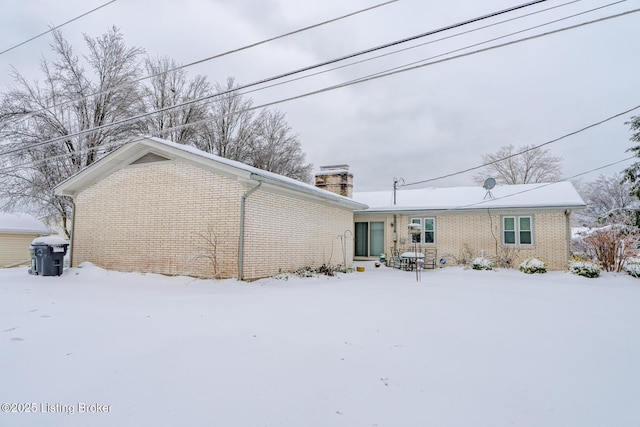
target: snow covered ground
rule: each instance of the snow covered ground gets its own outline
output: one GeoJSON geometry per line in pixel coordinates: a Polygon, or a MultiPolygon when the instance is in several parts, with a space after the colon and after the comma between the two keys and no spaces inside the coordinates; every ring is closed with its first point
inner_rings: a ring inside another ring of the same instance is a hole
{"type": "Polygon", "coordinates": [[[61,277],[30,277],[24,269],[0,270],[0,404],[0,426],[492,426],[640,426],[640,281],[623,274],[590,279],[559,272],[533,276],[510,270],[494,272],[448,268],[424,272],[419,283],[413,273],[364,264],[367,271],[334,277],[271,279],[250,283],[228,280],[219,282],[105,271],[91,265],[66,270],[61,277]]]}

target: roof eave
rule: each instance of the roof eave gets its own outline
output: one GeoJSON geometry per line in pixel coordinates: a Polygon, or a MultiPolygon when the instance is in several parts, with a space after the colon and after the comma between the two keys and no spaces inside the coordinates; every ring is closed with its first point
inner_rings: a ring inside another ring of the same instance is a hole
{"type": "Polygon", "coordinates": [[[427,211],[436,212],[452,212],[467,211],[490,210],[498,210],[549,209],[568,209],[573,210],[586,208],[586,205],[582,204],[564,204],[560,205],[545,205],[513,206],[503,205],[505,206],[461,207],[387,207],[375,207],[363,210],[356,210],[355,213],[407,213],[427,211]]]}

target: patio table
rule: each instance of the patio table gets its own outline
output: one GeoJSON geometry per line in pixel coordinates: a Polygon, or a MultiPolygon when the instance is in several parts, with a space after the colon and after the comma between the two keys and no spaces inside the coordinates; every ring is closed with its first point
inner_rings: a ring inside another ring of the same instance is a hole
{"type": "Polygon", "coordinates": [[[412,271],[415,265],[417,260],[420,261],[418,260],[424,259],[424,254],[420,252],[408,251],[407,252],[403,252],[400,256],[402,260],[403,259],[408,260],[409,268],[410,271],[412,271]]]}

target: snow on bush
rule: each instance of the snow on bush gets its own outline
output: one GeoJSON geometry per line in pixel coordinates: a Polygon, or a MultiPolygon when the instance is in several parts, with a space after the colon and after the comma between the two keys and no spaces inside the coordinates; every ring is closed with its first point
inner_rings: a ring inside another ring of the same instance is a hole
{"type": "Polygon", "coordinates": [[[547,272],[545,263],[537,258],[529,258],[520,264],[519,267],[520,271],[528,274],[541,273],[545,273],[547,272]]]}
{"type": "Polygon", "coordinates": [[[637,278],[640,278],[640,258],[629,258],[631,259],[627,259],[624,266],[624,270],[630,275],[637,278]]]}
{"type": "Polygon", "coordinates": [[[599,277],[601,269],[597,264],[587,261],[571,261],[569,264],[569,270],[571,273],[586,277],[591,278],[599,277]]]}
{"type": "Polygon", "coordinates": [[[495,267],[494,263],[490,260],[486,258],[482,257],[477,257],[472,261],[471,265],[472,269],[477,270],[493,270],[495,267]]]}

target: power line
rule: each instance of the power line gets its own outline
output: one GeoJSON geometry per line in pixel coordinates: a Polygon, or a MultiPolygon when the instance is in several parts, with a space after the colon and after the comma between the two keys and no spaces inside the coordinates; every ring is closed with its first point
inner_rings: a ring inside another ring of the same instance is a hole
{"type": "Polygon", "coordinates": [[[426,183],[462,174],[488,166],[526,153],[559,141],[587,130],[629,113],[640,108],[640,105],[637,106],[619,113],[587,126],[559,137],[508,156],[486,163],[459,171],[433,178],[403,184],[402,186],[408,186],[426,183]]]}
{"type": "MultiPolygon", "coordinates": [[[[484,200],[479,202],[466,205],[460,206],[454,208],[442,209],[445,210],[458,210],[480,205],[491,202],[495,200],[499,200],[504,199],[528,192],[535,191],[548,186],[555,184],[555,181],[550,183],[542,183],[538,186],[533,188],[529,188],[524,190],[507,195],[499,197],[489,200],[484,200]]],[[[632,159],[636,156],[632,156],[627,158],[620,160],[582,172],[572,176],[563,179],[558,182],[568,181],[575,178],[595,172],[632,159]]]]}
{"type": "MultiPolygon", "coordinates": [[[[627,12],[623,14],[616,15],[598,20],[585,23],[578,25],[579,26],[586,25],[591,23],[598,22],[605,19],[609,19],[629,13],[632,13],[638,10],[627,12]]],[[[559,31],[565,31],[563,30],[574,28],[578,26],[572,26],[574,27],[569,27],[564,29],[558,30],[550,33],[542,34],[544,35],[553,33],[559,31]]],[[[356,83],[361,81],[359,80],[360,81],[352,82],[345,84],[336,86],[335,88],[344,86],[345,85],[355,84],[356,83]]],[[[180,128],[189,126],[197,124],[198,123],[193,123],[191,124],[183,125],[176,127],[175,128],[180,128]]],[[[75,136],[73,134],[71,135],[67,135],[63,137],[60,139],[64,139],[75,136]]],[[[174,129],[174,128],[172,128],[164,131],[156,132],[161,134],[171,130],[174,129]]],[[[276,103],[284,102],[292,99],[294,98],[278,101],[276,103]]],[[[540,145],[545,145],[556,141],[554,140],[540,145]]],[[[251,109],[263,108],[265,105],[257,107],[251,109]]],[[[405,184],[407,185],[413,185],[421,182],[417,182],[415,183],[405,184]]],[[[616,116],[613,117],[602,121],[602,123],[615,117],[616,116]]],[[[632,109],[627,111],[628,112],[632,111],[639,107],[636,107],[632,109]]],[[[98,149],[103,149],[107,147],[105,146],[101,147],[96,148],[98,149]]],[[[446,60],[454,59],[460,57],[460,56],[452,58],[450,58],[446,60]]],[[[592,125],[588,127],[592,127],[601,123],[599,123],[592,125]]],[[[34,147],[32,146],[25,148],[25,150],[34,147]]],[[[436,178],[432,179],[432,180],[444,178],[445,177],[439,177],[441,178],[436,178]]],[[[528,39],[517,40],[516,42],[522,41],[528,39]]],[[[480,52],[481,51],[477,51],[475,52],[470,52],[473,53],[471,54],[480,52]]],[[[517,155],[524,153],[524,151],[521,153],[514,154],[517,155]]],[[[573,133],[577,133],[583,130],[580,130],[573,133]]],[[[54,141],[43,141],[46,142],[56,142],[54,141]]],[[[429,64],[423,64],[426,65],[432,65],[433,63],[429,64]]],[[[89,131],[96,130],[98,129],[91,129],[93,130],[89,130],[89,131]]],[[[539,35],[533,38],[542,36],[540,35],[539,35]]],[[[624,113],[620,113],[621,116],[623,114],[627,112],[625,112],[624,113]]],[[[308,96],[310,94],[308,94],[304,96],[308,96]]],[[[72,156],[72,153],[68,154],[72,156]]],[[[482,167],[481,165],[477,168],[482,167]]],[[[460,55],[463,56],[467,56],[465,55],[460,55]]],[[[1,154],[6,154],[4,153],[0,153],[1,154]]],[[[465,173],[463,172],[458,172],[461,173],[465,173]]],[[[427,182],[425,181],[420,181],[423,182],[427,182]]],[[[443,61],[439,61],[437,62],[441,62],[443,61]]],[[[113,125],[115,124],[111,124],[109,125],[113,125]]],[[[568,136],[570,135],[567,135],[564,137],[568,136]]],[[[563,138],[563,137],[559,138],[559,139],[563,138]]],[[[332,88],[327,88],[330,89],[332,88]]],[[[269,105],[271,104],[266,104],[269,105]]],[[[446,175],[449,176],[451,175],[446,175]]]]}
{"type": "MultiPolygon", "coordinates": [[[[624,16],[633,13],[638,13],[640,8],[629,11],[566,27],[532,36],[504,43],[462,54],[414,66],[399,69],[395,68],[391,71],[387,72],[373,74],[365,77],[330,86],[298,95],[262,104],[258,106],[248,108],[241,111],[228,114],[220,117],[224,117],[243,112],[256,110],[288,102],[355,85],[395,75],[454,60],[504,47],[566,31],[624,16]]],[[[185,125],[178,126],[177,128],[196,125],[209,120],[205,120],[185,125]]],[[[42,143],[57,142],[52,140],[42,143]]],[[[200,101],[196,99],[194,102],[200,101]]]]}
{"type": "MultiPolygon", "coordinates": [[[[401,70],[407,67],[418,64],[455,53],[463,51],[473,47],[475,47],[506,38],[529,31],[583,15],[622,3],[628,0],[620,0],[615,2],[577,13],[540,24],[487,40],[443,53],[396,67],[388,69],[387,70],[369,75],[371,77],[378,74],[387,73],[394,70],[401,70]]],[[[407,50],[419,46],[423,46],[432,42],[428,42],[404,49],[407,50]]],[[[458,36],[454,35],[436,40],[439,41],[458,36]]],[[[460,34],[471,32],[475,30],[471,30],[460,34]]],[[[376,58],[384,56],[389,54],[377,56],[376,58]]],[[[492,25],[481,27],[482,28],[490,27],[492,25]]],[[[504,22],[508,22],[511,20],[505,20],[504,22]]],[[[566,3],[563,6],[570,3],[566,3]]],[[[550,10],[550,8],[544,10],[550,10]]]]}
{"type": "MultiPolygon", "coordinates": [[[[582,1],[583,0],[574,0],[569,2],[501,21],[433,40],[390,52],[349,63],[320,71],[308,74],[258,88],[243,92],[239,95],[251,93],[286,84],[292,82],[301,80],[322,74],[352,66],[399,53],[420,47],[468,34],[495,26],[527,17],[582,1]]],[[[515,32],[461,48],[453,50],[408,64],[388,70],[400,69],[409,65],[413,65],[461,51],[477,46],[537,28],[548,25],[608,7],[628,1],[626,0],[620,0],[613,3],[585,11],[552,21],[515,32]]]]}
{"type": "MultiPolygon", "coordinates": [[[[134,121],[138,121],[148,116],[187,106],[195,103],[207,101],[211,99],[254,86],[266,83],[306,71],[348,59],[368,53],[449,30],[527,7],[543,2],[548,0],[536,0],[530,2],[447,26],[424,33],[351,54],[342,57],[278,75],[252,83],[244,85],[203,97],[187,101],[150,112],[141,114],[100,126],[32,144],[27,148],[18,148],[1,151],[0,155],[9,154],[19,151],[65,140],[72,137],[85,135],[89,133],[134,121]]],[[[245,111],[249,111],[309,96],[386,76],[386,75],[378,75],[333,86],[301,95],[269,103],[258,107],[253,107],[245,111]]],[[[387,75],[396,74],[404,70],[400,70],[387,75]]],[[[424,64],[414,68],[420,68],[429,64],[424,64]]],[[[50,107],[40,111],[48,110],[50,107]]]]}
{"type": "MultiPolygon", "coordinates": [[[[496,45],[451,57],[418,65],[402,67],[397,67],[390,69],[385,72],[376,73],[365,77],[347,82],[340,85],[333,86],[320,91],[313,92],[313,94],[351,85],[370,81],[409,71],[412,71],[429,66],[450,61],[450,60],[457,59],[509,46],[566,31],[597,23],[631,14],[640,11],[640,9],[634,9],[629,11],[624,12],[570,26],[524,38],[496,45]]],[[[424,61],[418,61],[411,64],[417,64],[424,61]]],[[[298,99],[296,97],[285,100],[298,99]]]]}
{"type": "Polygon", "coordinates": [[[340,16],[276,36],[218,54],[157,73],[138,78],[123,84],[114,86],[107,89],[69,100],[31,112],[21,119],[24,120],[34,115],[45,111],[49,111],[54,108],[60,107],[74,103],[90,97],[102,95],[118,89],[132,86],[142,81],[163,75],[206,62],[258,46],[273,41],[293,35],[350,17],[399,1],[400,0],[391,0],[386,2],[381,3],[340,16]]]}
{"type": "Polygon", "coordinates": [[[635,158],[635,155],[630,157],[613,162],[594,168],[560,180],[561,181],[546,183],[541,183],[537,187],[529,188],[503,196],[493,198],[489,200],[485,199],[479,202],[448,208],[437,209],[440,211],[452,211],[464,209],[485,204],[492,202],[509,198],[518,195],[538,190],[545,187],[556,184],[558,182],[568,181],[575,178],[592,173],[635,158]]]}
{"type": "MultiPolygon", "coordinates": [[[[258,81],[235,88],[234,90],[239,90],[266,83],[300,73],[332,64],[404,43],[456,28],[473,23],[542,3],[548,0],[536,0],[530,2],[454,24],[424,33],[416,35],[389,43],[319,63],[258,81]]],[[[208,58],[151,76],[146,77],[93,94],[85,96],[48,107],[27,114],[25,118],[43,111],[48,111],[53,108],[66,105],[89,97],[109,92],[119,88],[126,87],[131,84],[175,70],[203,62],[213,58],[217,58],[245,48],[241,48],[208,58]]],[[[167,108],[178,108],[189,104],[195,102],[203,101],[218,96],[228,94],[229,90],[225,92],[221,92],[184,103],[169,107],[167,108]]],[[[303,30],[299,30],[288,34],[294,34],[303,30]]],[[[337,18],[328,22],[332,22],[341,18],[337,18]]],[[[318,24],[309,28],[315,27],[323,24],[318,24]]],[[[283,35],[275,38],[285,37],[283,35]]],[[[379,6],[387,4],[388,3],[384,3],[379,6]]],[[[159,113],[164,110],[158,110],[159,113]]]]}
{"type": "MultiPolygon", "coordinates": [[[[640,11],[640,9],[634,10],[625,12],[591,21],[586,22],[525,38],[448,58],[383,74],[377,74],[373,76],[328,87],[319,90],[253,107],[237,112],[232,112],[219,118],[235,114],[255,110],[306,97],[348,86],[385,77],[439,63],[506,46],[552,34],[615,18],[640,11]]],[[[0,154],[10,154],[15,152],[24,151],[40,146],[65,140],[75,136],[79,136],[99,130],[125,123],[129,121],[139,119],[139,115],[120,121],[71,134],[36,143],[29,146],[6,150],[0,154]]],[[[161,134],[165,132],[195,125],[210,121],[212,118],[205,119],[207,120],[176,126],[172,128],[153,132],[161,134]]],[[[191,101],[185,104],[201,101],[202,99],[191,101]]],[[[157,112],[148,113],[142,116],[148,116],[157,112]]],[[[632,111],[640,107],[638,106],[628,111],[632,111]]],[[[166,109],[176,108],[176,105],[166,109]]],[[[405,184],[412,185],[417,183],[405,184]]]]}
{"type": "Polygon", "coordinates": [[[104,4],[85,13],[63,23],[33,37],[29,39],[11,47],[0,52],[0,56],[1,55],[23,45],[38,38],[66,25],[81,18],[102,8],[106,6],[115,2],[117,0],[112,0],[104,4]]]}

